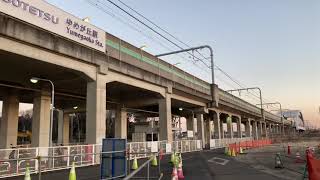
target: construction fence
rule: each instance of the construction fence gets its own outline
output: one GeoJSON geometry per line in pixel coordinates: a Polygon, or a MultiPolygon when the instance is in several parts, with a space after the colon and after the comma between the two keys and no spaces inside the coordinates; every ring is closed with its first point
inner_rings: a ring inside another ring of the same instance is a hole
{"type": "MultiPolygon", "coordinates": [[[[63,169],[67,169],[71,167],[73,162],[78,167],[96,165],[100,164],[100,159],[102,147],[101,144],[93,144],[89,145],[78,145],[66,146],[44,147],[21,148],[7,149],[0,149],[0,178],[3,178],[25,174],[27,165],[31,173],[36,173],[63,169]]],[[[151,157],[152,153],[161,151],[164,154],[170,154],[173,152],[179,152],[184,153],[204,150],[203,149],[204,145],[201,140],[182,140],[169,143],[166,141],[132,142],[127,144],[128,160],[151,157]]],[[[248,138],[236,138],[232,139],[210,139],[210,148],[212,149],[225,147],[232,143],[248,141],[248,138]]]]}

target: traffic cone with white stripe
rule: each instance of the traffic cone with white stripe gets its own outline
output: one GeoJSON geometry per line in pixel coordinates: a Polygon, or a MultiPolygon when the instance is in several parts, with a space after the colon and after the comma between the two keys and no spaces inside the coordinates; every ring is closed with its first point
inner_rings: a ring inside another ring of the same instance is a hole
{"type": "Polygon", "coordinates": [[[182,161],[181,154],[180,155],[180,161],[178,166],[177,175],[178,173],[178,178],[179,180],[183,180],[184,178],[182,165],[182,161]]]}
{"type": "Polygon", "coordinates": [[[280,155],[280,153],[277,153],[275,157],[275,168],[284,168],[280,155]]]}
{"type": "Polygon", "coordinates": [[[72,167],[69,174],[69,180],[76,180],[76,173],[75,168],[75,164],[73,161],[72,166],[72,167]]]}
{"type": "Polygon", "coordinates": [[[153,166],[158,166],[157,157],[158,156],[153,156],[153,158],[151,164],[153,166]]]}
{"type": "Polygon", "coordinates": [[[172,180],[179,180],[177,172],[177,170],[176,166],[173,166],[172,176],[172,180]]]}
{"type": "Polygon", "coordinates": [[[225,153],[224,151],[225,155],[228,155],[228,147],[225,147],[225,153]]]}
{"type": "Polygon", "coordinates": [[[232,157],[236,157],[236,154],[235,149],[232,149],[231,157],[232,155],[232,157]]]}
{"type": "Polygon", "coordinates": [[[229,148],[228,147],[228,151],[227,155],[230,156],[232,155],[231,149],[229,148]]]}
{"type": "Polygon", "coordinates": [[[134,160],[133,160],[131,169],[134,170],[138,169],[138,164],[137,159],[138,158],[134,157],[134,160]]]}
{"type": "Polygon", "coordinates": [[[24,180],[31,180],[29,166],[28,168],[29,164],[28,163],[26,168],[24,180]]]}
{"type": "Polygon", "coordinates": [[[240,147],[240,151],[239,154],[244,154],[242,147],[240,147]]]}
{"type": "Polygon", "coordinates": [[[170,163],[174,163],[173,164],[175,163],[175,158],[176,160],[175,155],[175,153],[172,153],[171,156],[170,163]]]}

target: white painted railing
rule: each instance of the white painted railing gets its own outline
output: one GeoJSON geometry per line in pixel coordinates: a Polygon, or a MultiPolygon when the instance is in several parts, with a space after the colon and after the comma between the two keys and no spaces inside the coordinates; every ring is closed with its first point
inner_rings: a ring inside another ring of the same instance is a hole
{"type": "Polygon", "coordinates": [[[179,152],[183,153],[190,152],[198,151],[202,150],[202,141],[200,140],[181,140],[179,141],[173,141],[172,146],[171,152],[179,152]]]}
{"type": "MultiPolygon", "coordinates": [[[[28,164],[31,173],[37,173],[40,168],[43,171],[50,171],[70,168],[73,162],[79,167],[83,166],[87,166],[100,164],[100,153],[102,149],[102,144],[94,144],[92,145],[80,145],[48,147],[23,148],[13,149],[0,149],[0,178],[3,178],[20,175],[25,173],[26,167],[28,164]]],[[[140,158],[145,158],[151,156],[152,154],[161,150],[163,154],[169,154],[173,152],[182,152],[182,153],[198,151],[202,150],[203,145],[201,140],[182,140],[169,143],[166,141],[142,142],[131,142],[127,144],[127,150],[131,159],[135,157],[140,158]]],[[[249,140],[249,138],[236,138],[232,139],[212,139],[210,142],[210,148],[215,149],[215,148],[224,147],[228,144],[249,140]]]]}
{"type": "Polygon", "coordinates": [[[230,144],[242,142],[247,141],[249,141],[254,140],[250,137],[245,137],[247,138],[235,138],[229,139],[231,138],[221,139],[211,139],[210,142],[210,149],[214,149],[221,148],[228,146],[230,144]]]}

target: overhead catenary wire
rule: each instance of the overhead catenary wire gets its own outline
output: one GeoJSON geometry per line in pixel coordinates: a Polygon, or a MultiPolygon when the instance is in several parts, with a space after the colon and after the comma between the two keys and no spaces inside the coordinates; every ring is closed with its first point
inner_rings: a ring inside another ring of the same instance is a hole
{"type": "MultiPolygon", "coordinates": [[[[190,46],[182,41],[178,38],[173,35],[166,30],[162,28],[158,25],[152,21],[148,18],[143,15],[136,10],[131,7],[122,1],[120,0],[117,1],[119,2],[126,7],[150,23],[176,40],[187,47],[191,47],[190,46]]],[[[106,0],[124,12],[128,15],[147,27],[148,28],[157,34],[176,46],[181,49],[185,49],[176,43],[172,41],[142,21],[133,15],[122,8],[111,0],[106,0]]],[[[232,81],[239,86],[239,87],[244,88],[239,81],[236,80],[218,66],[216,65],[214,66],[220,71],[227,77],[232,81]]],[[[198,51],[196,49],[196,52],[200,54],[205,60],[206,58],[206,57],[198,51]]],[[[209,67],[202,59],[196,58],[196,59],[201,61],[202,62],[208,67],[209,67]]],[[[249,93],[259,99],[260,97],[257,96],[257,94],[249,93]]],[[[192,53],[191,55],[194,57],[195,57],[192,53]]]]}
{"type": "MultiPolygon", "coordinates": [[[[115,14],[115,13],[110,12],[105,9],[106,8],[100,7],[103,6],[107,7],[110,9],[106,4],[98,0],[95,1],[91,0],[87,0],[87,1],[90,5],[94,6],[100,10],[107,14],[113,18],[120,21],[122,23],[126,25],[130,28],[140,33],[144,36],[151,40],[151,41],[155,41],[157,43],[161,46],[170,51],[172,51],[172,49],[171,49],[155,39],[136,27],[134,27],[138,25],[136,23],[135,26],[132,26],[132,25],[128,23],[129,22],[132,22],[128,20],[128,19],[121,15],[120,14],[116,15],[115,14]],[[118,16],[120,16],[124,18],[128,21],[126,22],[120,18],[118,16]]],[[[179,57],[189,61],[200,69],[205,70],[203,71],[209,72],[208,69],[204,69],[197,64],[195,64],[197,63],[186,58],[181,56],[182,55],[176,55],[179,56],[179,57]]]]}
{"type": "MultiPolygon", "coordinates": [[[[171,43],[180,49],[183,50],[184,48],[171,40],[162,34],[157,31],[153,28],[147,24],[124,9],[117,4],[115,3],[111,0],[106,0],[116,7],[122,11],[129,16],[138,21],[138,22],[142,24],[149,29],[158,35],[171,43]]],[[[187,53],[189,54],[195,58],[199,60],[209,68],[211,67],[207,64],[201,59],[200,59],[189,52],[187,53]]]]}
{"type": "MultiPolygon", "coordinates": [[[[177,43],[174,42],[165,36],[146,23],[141,20],[111,0],[105,0],[107,1],[116,7],[129,16],[143,25],[153,32],[180,49],[185,49],[177,43]]],[[[149,23],[151,24],[165,33],[180,43],[187,47],[191,47],[189,45],[185,43],[181,40],[170,33],[166,30],[162,28],[158,25],[134,9],[122,1],[118,0],[121,4],[141,17],[149,23]]],[[[242,88],[244,87],[241,83],[219,67],[220,66],[215,65],[216,69],[217,69],[221,72],[229,79],[240,87],[242,88]]],[[[211,67],[206,63],[202,60],[204,59],[204,60],[208,59],[202,54],[198,51],[196,51],[197,53],[203,57],[203,59],[197,57],[189,52],[187,53],[190,54],[196,60],[193,64],[197,66],[196,61],[200,61],[209,68],[211,67]]],[[[254,93],[247,91],[251,94],[256,98],[259,98],[255,91],[254,93]]],[[[266,97],[262,99],[266,100],[266,97]]]]}

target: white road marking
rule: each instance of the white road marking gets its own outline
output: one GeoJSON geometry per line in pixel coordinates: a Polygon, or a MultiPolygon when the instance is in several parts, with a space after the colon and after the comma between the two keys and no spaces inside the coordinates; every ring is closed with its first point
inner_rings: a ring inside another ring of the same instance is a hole
{"type": "Polygon", "coordinates": [[[229,161],[229,160],[217,157],[212,157],[214,158],[209,159],[208,162],[215,163],[220,165],[224,165],[223,166],[227,164],[229,161]]]}

